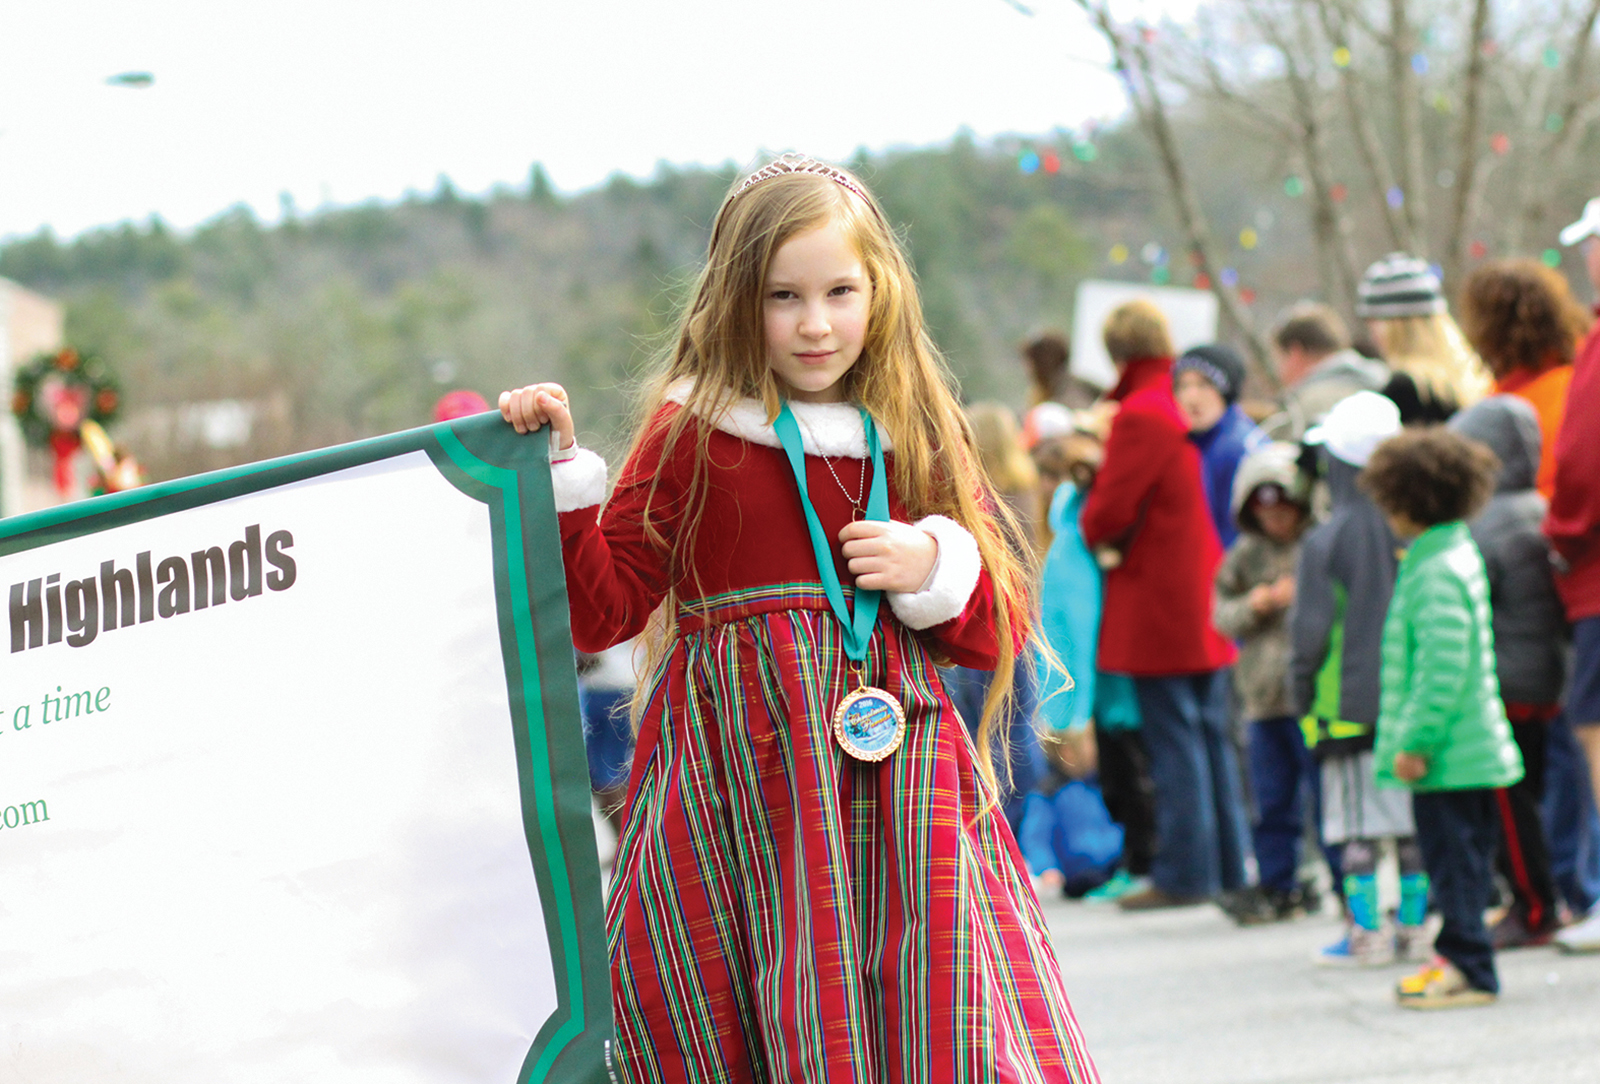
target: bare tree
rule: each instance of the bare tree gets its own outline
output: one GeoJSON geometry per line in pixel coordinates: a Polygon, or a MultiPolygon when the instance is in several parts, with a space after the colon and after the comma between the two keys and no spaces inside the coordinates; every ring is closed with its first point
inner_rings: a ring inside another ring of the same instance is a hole
{"type": "Polygon", "coordinates": [[[1180,225],[1195,265],[1208,279],[1221,307],[1225,323],[1247,340],[1252,365],[1266,385],[1276,392],[1281,384],[1266,340],[1250,318],[1236,288],[1226,282],[1214,254],[1214,243],[1197,193],[1184,162],[1153,67],[1149,38],[1142,28],[1123,26],[1114,20],[1105,0],[1076,0],[1112,48],[1114,66],[1125,87],[1139,122],[1155,146],[1180,225]]]}

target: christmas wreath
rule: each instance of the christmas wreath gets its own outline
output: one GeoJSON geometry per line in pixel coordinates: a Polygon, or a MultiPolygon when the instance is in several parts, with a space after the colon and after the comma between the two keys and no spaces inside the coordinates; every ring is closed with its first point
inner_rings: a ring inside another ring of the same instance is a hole
{"type": "Polygon", "coordinates": [[[30,445],[51,448],[55,458],[57,488],[65,493],[71,482],[70,459],[80,446],[80,426],[91,420],[103,425],[115,418],[121,404],[120,386],[111,370],[97,359],[67,347],[57,352],[41,354],[15,371],[11,407],[30,445]]]}

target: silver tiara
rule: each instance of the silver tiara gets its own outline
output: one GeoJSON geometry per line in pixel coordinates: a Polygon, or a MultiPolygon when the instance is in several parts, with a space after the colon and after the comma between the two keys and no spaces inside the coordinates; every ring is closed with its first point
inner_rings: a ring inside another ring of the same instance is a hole
{"type": "Polygon", "coordinates": [[[838,169],[808,156],[794,153],[786,153],[748,176],[734,193],[735,198],[749,188],[763,181],[788,173],[807,173],[819,175],[832,180],[858,196],[871,207],[872,202],[865,192],[849,175],[838,169]]]}

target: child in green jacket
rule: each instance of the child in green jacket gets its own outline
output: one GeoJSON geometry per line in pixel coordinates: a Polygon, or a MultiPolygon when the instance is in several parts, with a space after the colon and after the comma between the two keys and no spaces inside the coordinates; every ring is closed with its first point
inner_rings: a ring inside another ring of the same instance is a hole
{"type": "Polygon", "coordinates": [[[1487,573],[1466,524],[1491,494],[1499,464],[1490,450],[1443,428],[1411,429],[1379,445],[1363,472],[1363,485],[1409,547],[1401,562],[1384,629],[1381,698],[1374,757],[1378,786],[1410,787],[1419,844],[1443,925],[1434,946],[1439,958],[1396,988],[1401,1005],[1412,1008],[1444,1008],[1493,1002],[1499,993],[1492,943],[1482,916],[1490,901],[1498,825],[1493,788],[1510,786],[1523,776],[1523,766],[1498,692],[1487,573]]]}

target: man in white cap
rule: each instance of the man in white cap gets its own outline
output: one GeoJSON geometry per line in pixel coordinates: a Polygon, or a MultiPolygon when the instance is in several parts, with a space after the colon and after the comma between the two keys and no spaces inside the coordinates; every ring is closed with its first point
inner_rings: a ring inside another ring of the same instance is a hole
{"type": "Polygon", "coordinates": [[[1423,949],[1420,926],[1427,909],[1427,886],[1407,792],[1377,789],[1372,752],[1381,697],[1382,635],[1397,570],[1397,543],[1385,516],[1357,484],[1358,475],[1379,444],[1402,431],[1399,410],[1391,400],[1373,391],[1358,391],[1337,402],[1304,439],[1322,447],[1321,464],[1332,500],[1331,516],[1305,536],[1299,557],[1296,596],[1289,620],[1291,637],[1289,688],[1293,710],[1301,717],[1306,742],[1318,762],[1323,796],[1323,841],[1338,850],[1349,922],[1345,937],[1315,954],[1318,963],[1331,966],[1379,965],[1423,949]],[[1401,904],[1396,929],[1386,933],[1378,896],[1377,869],[1381,841],[1395,839],[1401,878],[1401,904]]]}
{"type": "MultiPolygon", "coordinates": [[[[1600,796],[1600,440],[1596,430],[1600,412],[1600,326],[1596,326],[1575,359],[1562,422],[1556,441],[1554,489],[1544,527],[1557,556],[1558,584],[1573,630],[1572,678],[1565,711],[1587,754],[1594,793],[1600,796]]],[[[1561,231],[1560,242],[1567,246],[1581,245],[1590,281],[1600,296],[1600,198],[1589,200],[1580,219],[1561,231]]],[[[1595,906],[1585,920],[1558,933],[1557,945],[1570,951],[1600,952],[1600,906],[1595,906]]]]}

